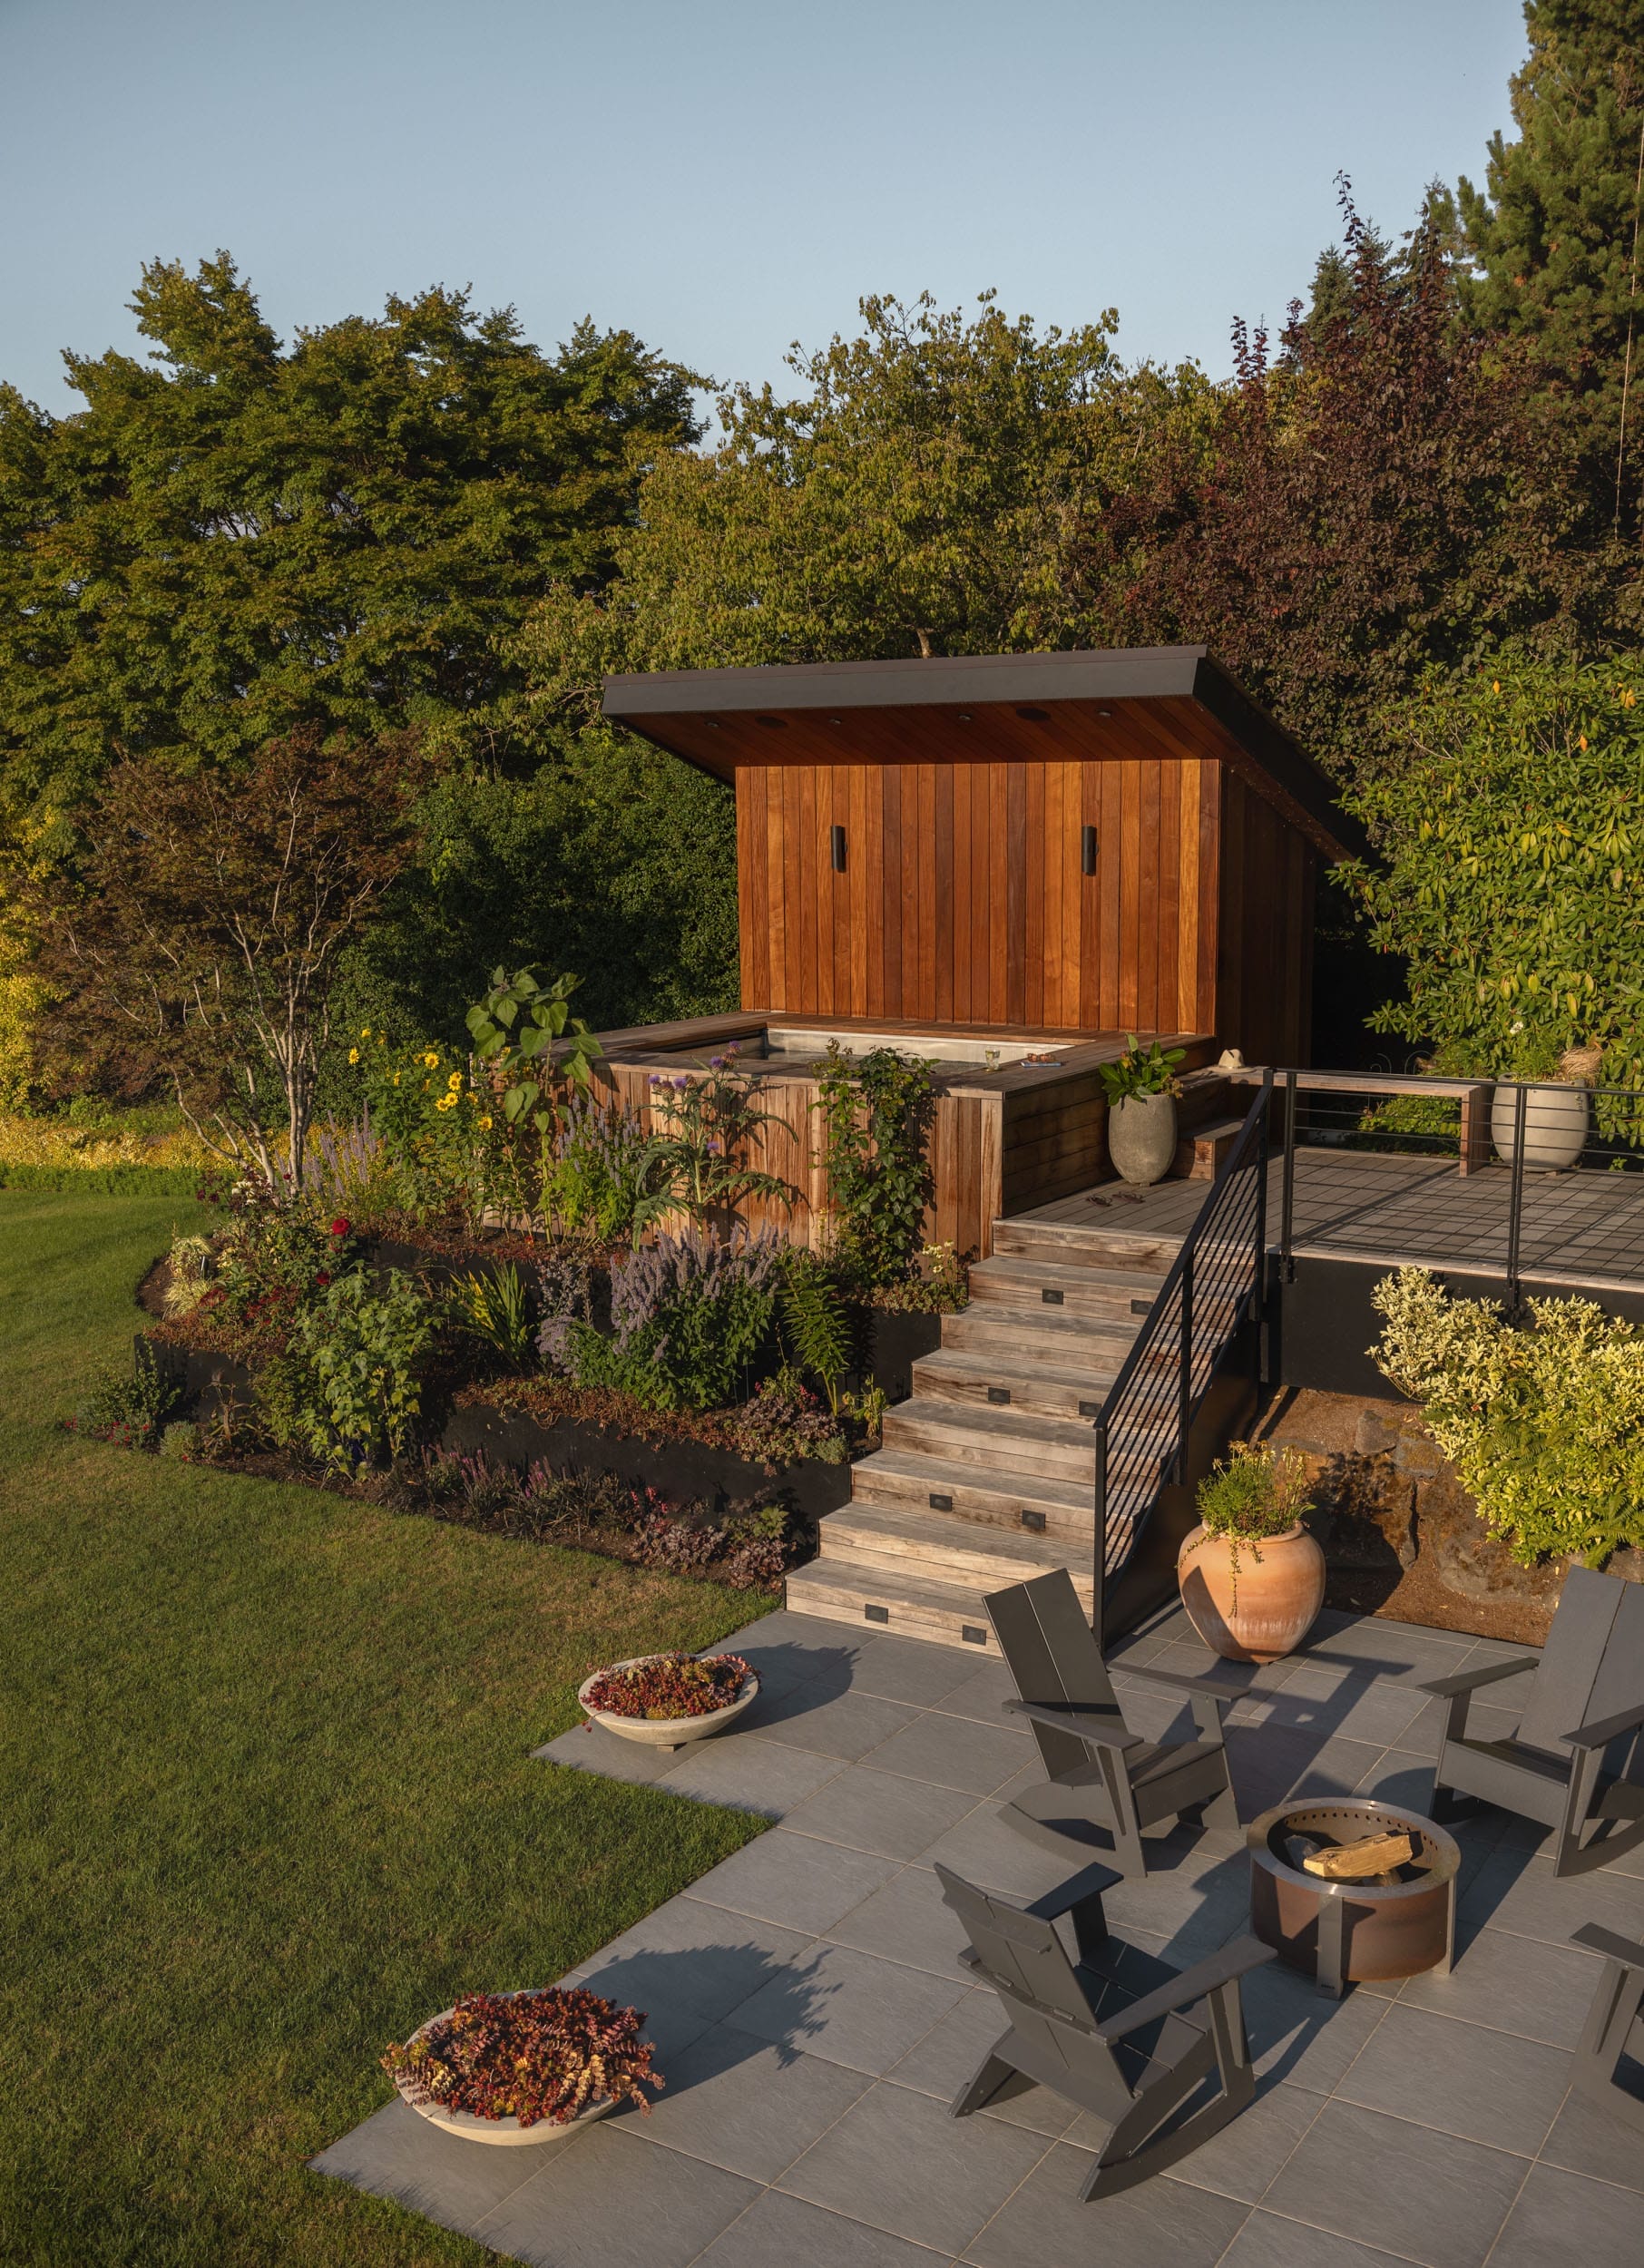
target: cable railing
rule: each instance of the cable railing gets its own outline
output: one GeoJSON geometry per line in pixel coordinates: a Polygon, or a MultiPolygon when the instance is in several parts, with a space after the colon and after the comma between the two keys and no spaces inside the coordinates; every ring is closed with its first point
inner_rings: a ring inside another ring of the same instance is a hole
{"type": "Polygon", "coordinates": [[[1277,1255],[1284,1281],[1295,1280],[1297,1247],[1452,1268],[1502,1283],[1508,1314],[1522,1315],[1527,1277],[1631,1284],[1644,1280],[1644,1099],[1636,1090],[1546,1081],[1493,1080],[1287,1070],[1243,1077],[1276,1080],[1284,1129],[1277,1255]],[[1366,1173],[1357,1161],[1370,1157],[1385,1162],[1366,1173]]]}
{"type": "Polygon", "coordinates": [[[1162,1486],[1185,1476],[1192,1423],[1240,1326],[1261,1319],[1266,1296],[1267,1158],[1274,1090],[1269,1072],[1182,1246],[1093,1423],[1095,1452],[1094,1622],[1100,1632],[1105,1591],[1131,1557],[1162,1486]]]}

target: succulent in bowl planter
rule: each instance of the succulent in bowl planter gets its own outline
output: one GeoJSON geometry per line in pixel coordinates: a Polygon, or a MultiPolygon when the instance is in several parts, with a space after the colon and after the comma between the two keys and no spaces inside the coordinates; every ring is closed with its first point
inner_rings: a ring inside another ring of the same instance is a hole
{"type": "Polygon", "coordinates": [[[594,1673],[580,1686],[578,1697],[590,1721],[624,1737],[673,1750],[719,1731],[752,1706],[759,1692],[758,1676],[743,1658],[730,1654],[699,1658],[681,1652],[631,1658],[594,1673]]]}
{"type": "Polygon", "coordinates": [[[1109,1109],[1108,1144],[1114,1168],[1128,1184],[1145,1187],[1161,1178],[1174,1158],[1178,1136],[1176,1098],[1180,1090],[1175,1069],[1185,1058],[1185,1049],[1163,1050],[1156,1038],[1146,1050],[1131,1033],[1124,1052],[1113,1062],[1097,1067],[1109,1109]]]}
{"type": "Polygon", "coordinates": [[[1275,1660],[1292,1651],[1306,1635],[1323,1603],[1326,1570],[1323,1551],[1300,1523],[1310,1507],[1306,1462],[1299,1452],[1235,1441],[1226,1460],[1218,1461],[1197,1491],[1200,1524],[1183,1540],[1177,1565],[1183,1606],[1201,1639],[1226,1659],[1261,1662],[1275,1660]]]}
{"type": "Polygon", "coordinates": [[[552,1987],[510,1993],[468,1995],[420,2027],[406,2043],[391,2045],[380,2059],[404,2100],[429,2122],[446,2131],[495,2145],[539,2142],[629,2101],[649,2112],[644,2088],[664,2084],[652,2067],[652,2047],[638,2037],[644,2015],[580,1988],[552,1987]]]}

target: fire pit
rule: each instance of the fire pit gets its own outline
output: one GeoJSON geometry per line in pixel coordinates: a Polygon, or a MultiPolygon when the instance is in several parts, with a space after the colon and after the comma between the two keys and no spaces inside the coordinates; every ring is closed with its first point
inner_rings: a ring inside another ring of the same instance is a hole
{"type": "Polygon", "coordinates": [[[1377,1800],[1337,1798],[1288,1804],[1265,1813],[1247,1831],[1251,1864],[1251,1921],[1254,1933],[1290,1965],[1315,1973],[1320,1992],[1339,1998],[1346,1981],[1389,1980],[1450,1967],[1453,1953],[1455,1886],[1460,1865],[1459,1846],[1434,1821],[1377,1800]],[[1343,1847],[1365,1844],[1362,1853],[1343,1847]]]}

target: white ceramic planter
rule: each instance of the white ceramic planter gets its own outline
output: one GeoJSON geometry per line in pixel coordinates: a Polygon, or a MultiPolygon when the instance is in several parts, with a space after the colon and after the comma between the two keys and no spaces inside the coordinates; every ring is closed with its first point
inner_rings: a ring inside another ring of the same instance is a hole
{"type": "MultiPolygon", "coordinates": [[[[672,1719],[631,1718],[592,1706],[587,1698],[590,1688],[605,1671],[594,1672],[579,1688],[578,1698],[589,1720],[621,1737],[674,1750],[719,1732],[740,1716],[758,1699],[760,1687],[757,1674],[750,1672],[746,1686],[736,1700],[716,1711],[672,1719]]],[[[626,1668],[655,1657],[631,1657],[609,1667],[626,1668]]]]}
{"type": "Polygon", "coordinates": [[[1163,1178],[1174,1158],[1178,1139],[1178,1114],[1174,1097],[1165,1092],[1152,1095],[1126,1097],[1110,1109],[1108,1119],[1108,1146],[1113,1167],[1126,1184],[1148,1187],[1163,1178]]]}
{"type": "MultiPolygon", "coordinates": [[[[572,2120],[555,2125],[543,2120],[524,2127],[515,2116],[490,2120],[470,2113],[449,2109],[433,2101],[418,2100],[408,2081],[396,2074],[394,2081],[402,2100],[429,2124],[453,2136],[495,2146],[536,2146],[567,2137],[601,2118],[616,2107],[609,2098],[590,2106],[572,2120]]],[[[454,2012],[449,2009],[425,2022],[412,2037],[418,2040],[454,2012]]]]}
{"type": "MultiPolygon", "coordinates": [[[[1555,1171],[1567,1170],[1577,1163],[1587,1140],[1590,1119],[1590,1097],[1585,1087],[1559,1083],[1530,1086],[1524,1090],[1524,1162],[1527,1168],[1555,1171]]],[[[1497,1153],[1504,1163],[1513,1163],[1518,1087],[1500,1083],[1495,1089],[1492,1107],[1492,1136],[1497,1153]]]]}

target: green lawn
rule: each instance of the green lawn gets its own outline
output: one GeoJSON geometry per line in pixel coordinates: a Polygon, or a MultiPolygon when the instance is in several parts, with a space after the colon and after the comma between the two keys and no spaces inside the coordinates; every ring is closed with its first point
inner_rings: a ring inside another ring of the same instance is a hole
{"type": "Polygon", "coordinates": [[[753,1820],[529,1762],[527,1749],[575,1721],[574,1685],[594,1662],[666,1645],[698,1647],[744,1622],[761,1602],[569,1551],[521,1544],[75,1440],[55,1427],[90,1373],[129,1350],[135,1281],[191,1207],[169,1198],[0,1194],[0,1927],[5,1934],[0,2063],[0,2258],[8,2263],[186,2264],[477,2263],[491,2256],[402,2212],[308,2174],[304,2160],[390,2096],[377,2055],[460,1990],[549,1981],[758,1831],[753,1820]]]}

